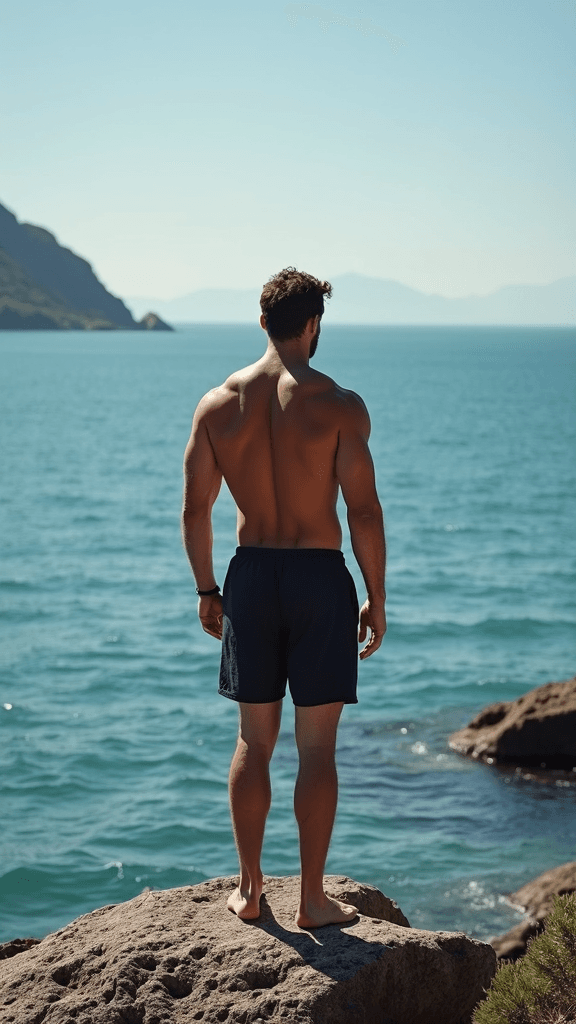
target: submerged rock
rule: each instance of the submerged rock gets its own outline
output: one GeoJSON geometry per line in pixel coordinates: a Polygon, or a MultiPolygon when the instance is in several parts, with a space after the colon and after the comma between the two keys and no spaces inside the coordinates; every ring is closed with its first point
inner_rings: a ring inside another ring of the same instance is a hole
{"type": "Polygon", "coordinates": [[[491,940],[491,944],[495,950],[499,959],[518,960],[526,951],[528,940],[540,933],[543,929],[548,915],[552,909],[555,895],[562,895],[576,891],[576,862],[569,862],[554,869],[543,873],[508,896],[509,901],[529,915],[526,919],[504,934],[491,940]]]}
{"type": "Polygon", "coordinates": [[[144,1024],[204,1022],[324,1024],[466,1024],[495,972],[496,956],[491,946],[458,933],[424,931],[410,928],[401,910],[378,890],[343,877],[328,876],[325,887],[330,895],[353,902],[361,911],[352,924],[305,931],[293,924],[299,896],[299,878],[266,878],[261,917],[256,922],[244,923],[226,909],[226,899],[238,880],[225,877],[178,889],[145,892],[124,904],[102,908],[80,918],[4,963],[0,979],[0,1018],[4,1024],[70,1024],[144,1024]]]}
{"type": "Polygon", "coordinates": [[[565,770],[576,768],[576,677],[564,682],[550,682],[530,691],[516,700],[489,705],[464,728],[449,736],[449,746],[459,753],[492,763],[565,770]]]}

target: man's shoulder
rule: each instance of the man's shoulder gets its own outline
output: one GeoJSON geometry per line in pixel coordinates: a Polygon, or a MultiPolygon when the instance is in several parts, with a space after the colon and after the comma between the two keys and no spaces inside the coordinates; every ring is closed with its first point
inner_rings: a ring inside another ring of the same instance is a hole
{"type": "Polygon", "coordinates": [[[322,397],[331,404],[335,412],[337,412],[348,417],[357,418],[367,415],[366,405],[360,395],[354,391],[343,387],[327,375],[318,372],[319,393],[322,397]]]}
{"type": "Polygon", "coordinates": [[[339,436],[349,435],[354,436],[359,434],[368,439],[371,431],[370,419],[367,408],[361,396],[353,390],[345,388],[332,381],[331,386],[327,391],[330,420],[338,431],[339,436]]]}
{"type": "Polygon", "coordinates": [[[212,412],[222,408],[231,403],[237,401],[240,387],[240,378],[243,371],[237,371],[232,374],[221,384],[213,388],[204,395],[199,401],[196,412],[198,416],[202,417],[208,415],[212,412]]]}

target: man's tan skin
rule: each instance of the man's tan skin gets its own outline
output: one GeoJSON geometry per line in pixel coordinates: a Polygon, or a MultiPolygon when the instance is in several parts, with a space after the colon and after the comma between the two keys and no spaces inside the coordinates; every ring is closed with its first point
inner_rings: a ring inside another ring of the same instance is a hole
{"type": "MultiPolygon", "coordinates": [[[[310,317],[300,337],[278,342],[269,337],[266,353],[256,363],[238,371],[199,401],[185,455],[185,485],[183,519],[184,543],[199,590],[210,590],[217,584],[213,574],[211,512],[224,477],[238,508],[238,545],[272,548],[341,548],[342,533],[335,507],[340,486],[345,500],[353,550],[366,584],[367,598],[360,612],[359,641],[365,644],[359,656],[363,661],[380,647],[386,628],[384,576],[385,546],[382,511],[376,491],[373,466],[368,447],[370,421],[362,399],[309,366],[310,353],[316,349],[321,317],[310,317]]],[[[357,913],[356,908],[328,897],[323,890],[323,874],[337,803],[335,749],[337,728],[343,703],[295,708],[295,731],[300,763],[293,804],[299,829],[301,862],[301,900],[295,923],[305,928],[350,921],[357,913]]],[[[239,736],[229,775],[231,815],[240,864],[240,884],[228,901],[229,908],[245,921],[259,917],[262,888],[261,855],[265,823],[270,804],[269,764],[279,731],[282,701],[258,704],[240,703],[239,736]]],[[[199,616],[204,630],[216,639],[222,639],[222,598],[218,595],[199,598],[199,616]]]]}

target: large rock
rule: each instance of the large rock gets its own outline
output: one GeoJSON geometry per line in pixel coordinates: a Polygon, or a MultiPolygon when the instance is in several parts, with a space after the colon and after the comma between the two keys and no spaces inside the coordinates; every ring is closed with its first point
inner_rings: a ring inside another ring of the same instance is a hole
{"type": "Polygon", "coordinates": [[[576,862],[569,862],[551,870],[545,872],[508,896],[509,901],[524,911],[528,917],[506,933],[491,940],[491,944],[495,950],[499,959],[518,960],[526,951],[528,940],[538,934],[543,930],[547,917],[553,906],[554,896],[566,894],[576,891],[576,862]]]}
{"type": "Polygon", "coordinates": [[[215,879],[199,885],[163,891],[147,891],[127,903],[95,910],[1,964],[0,980],[0,1019],[3,1024],[153,1024],[163,1022],[216,1024],[223,1021],[250,1024],[466,1024],[495,971],[496,957],[491,946],[458,933],[412,930],[395,904],[375,889],[338,876],[328,876],[325,885],[331,895],[353,901],[361,911],[354,924],[304,931],[294,925],[299,883],[298,878],[267,878],[260,920],[245,924],[226,909],[226,899],[237,879],[215,879]]]}
{"type": "Polygon", "coordinates": [[[464,728],[449,736],[449,746],[459,753],[493,763],[508,763],[554,769],[571,769],[576,767],[576,677],[564,682],[550,682],[531,691],[516,700],[489,705],[464,728]]]}

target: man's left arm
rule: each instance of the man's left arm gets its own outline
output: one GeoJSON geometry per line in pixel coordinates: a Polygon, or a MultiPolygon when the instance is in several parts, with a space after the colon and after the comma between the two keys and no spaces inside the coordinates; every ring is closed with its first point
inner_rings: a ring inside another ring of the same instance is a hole
{"type": "MultiPolygon", "coordinates": [[[[199,404],[194,417],[191,434],[184,456],[184,495],[182,515],[182,533],[184,546],[199,590],[206,591],[213,589],[216,585],[213,568],[212,555],[213,537],[211,519],[212,508],[220,489],[222,478],[211,444],[206,423],[206,413],[209,407],[209,399],[207,395],[199,404]]],[[[199,598],[198,613],[204,630],[219,640],[222,636],[222,600],[220,594],[199,598]]]]}

